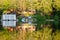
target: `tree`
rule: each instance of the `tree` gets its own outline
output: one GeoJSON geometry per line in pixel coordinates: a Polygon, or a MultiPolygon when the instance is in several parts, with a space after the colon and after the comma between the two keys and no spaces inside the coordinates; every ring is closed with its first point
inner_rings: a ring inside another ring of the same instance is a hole
{"type": "Polygon", "coordinates": [[[59,7],[60,3],[60,0],[54,0],[53,3],[53,7],[57,9],[58,12],[60,9],[60,5],[59,7]]]}
{"type": "Polygon", "coordinates": [[[14,0],[1,0],[0,3],[0,9],[7,9],[11,7],[16,7],[16,1],[14,0]],[[13,4],[13,2],[14,2],[14,3],[13,4]]]}

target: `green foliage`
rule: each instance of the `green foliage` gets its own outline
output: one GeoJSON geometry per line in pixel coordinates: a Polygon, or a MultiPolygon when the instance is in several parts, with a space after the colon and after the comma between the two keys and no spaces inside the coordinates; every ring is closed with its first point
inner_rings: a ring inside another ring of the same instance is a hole
{"type": "Polygon", "coordinates": [[[27,4],[26,3],[27,8],[30,8],[40,10],[46,14],[51,14],[52,10],[52,0],[48,0],[47,2],[47,0],[43,0],[39,1],[40,0],[35,0],[31,1],[32,0],[26,2],[27,4]]]}
{"type": "Polygon", "coordinates": [[[49,14],[47,15],[51,14],[52,10],[52,4],[53,6],[53,7],[57,9],[58,11],[60,8],[59,4],[60,6],[60,0],[53,0],[55,1],[51,0],[40,0],[42,1],[36,0],[31,1],[33,0],[28,1],[30,0],[1,0],[0,3],[0,9],[8,9],[10,7],[19,8],[24,10],[29,9],[35,9],[40,10],[46,14],[49,14]],[[13,4],[13,2],[14,2],[14,3],[13,4]]]}
{"type": "Polygon", "coordinates": [[[20,32],[20,34],[18,35],[20,39],[20,40],[23,38],[23,40],[52,40],[52,35],[51,35],[52,29],[48,28],[47,26],[46,28],[40,30],[40,31],[30,32],[28,31],[28,32],[20,32]],[[23,37],[21,38],[21,37],[23,37]],[[22,33],[22,34],[21,34],[22,33]],[[20,35],[20,36],[19,35],[20,35]],[[21,35],[22,35],[22,36],[21,35]]]}
{"type": "Polygon", "coordinates": [[[10,32],[12,33],[8,32],[5,28],[5,30],[0,32],[0,40],[16,40],[16,33],[14,32],[10,32]]]}
{"type": "Polygon", "coordinates": [[[47,27],[44,28],[38,31],[33,32],[27,31],[29,32],[21,31],[15,32],[17,31],[13,32],[8,32],[7,30],[3,31],[0,32],[0,40],[53,40],[51,39],[56,40],[60,40],[60,31],[55,31],[57,32],[52,33],[52,29],[47,27]]]}
{"type": "Polygon", "coordinates": [[[55,34],[54,32],[55,36],[54,34],[54,39],[52,40],[60,40],[60,31],[57,30],[55,34]]]}
{"type": "Polygon", "coordinates": [[[41,30],[36,32],[36,33],[33,34],[33,38],[36,40],[52,40],[52,35],[51,34],[52,30],[53,29],[45,28],[41,30]]]}
{"type": "Polygon", "coordinates": [[[14,0],[1,0],[0,3],[0,9],[5,9],[5,10],[9,8],[14,7],[15,9],[16,5],[15,7],[16,3],[16,1],[14,0]],[[14,2],[14,3],[13,4],[13,2],[14,2]]]}
{"type": "Polygon", "coordinates": [[[59,7],[60,3],[60,0],[54,0],[53,3],[53,7],[57,9],[57,11],[60,10],[60,5],[59,7]]]}
{"type": "Polygon", "coordinates": [[[42,12],[50,14],[48,13],[52,12],[52,0],[47,0],[49,1],[45,0],[40,1],[42,2],[37,2],[37,6],[36,6],[38,10],[39,8],[42,12]]]}

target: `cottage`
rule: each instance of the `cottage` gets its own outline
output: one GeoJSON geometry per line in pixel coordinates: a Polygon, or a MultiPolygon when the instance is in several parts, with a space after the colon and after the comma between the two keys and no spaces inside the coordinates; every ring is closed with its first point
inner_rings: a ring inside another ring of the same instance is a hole
{"type": "Polygon", "coordinates": [[[12,27],[16,27],[16,14],[3,14],[2,17],[2,26],[4,27],[8,27],[8,26],[12,27]]]}

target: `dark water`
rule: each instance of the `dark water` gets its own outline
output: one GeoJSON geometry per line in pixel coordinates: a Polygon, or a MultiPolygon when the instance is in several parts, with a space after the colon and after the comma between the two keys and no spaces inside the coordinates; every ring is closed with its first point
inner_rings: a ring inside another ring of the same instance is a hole
{"type": "MultiPolygon", "coordinates": [[[[22,23],[28,23],[33,24],[38,28],[40,29],[41,24],[45,25],[49,25],[47,24],[52,25],[52,27],[56,29],[60,29],[60,12],[56,12],[53,14],[49,16],[50,15],[41,15],[40,12],[35,12],[37,13],[33,15],[29,17],[31,17],[32,18],[25,17],[17,16],[18,22],[16,22],[20,25],[22,23]],[[26,19],[25,22],[22,22],[23,17],[24,18],[26,19]],[[27,20],[29,21],[26,21],[27,20]]],[[[1,13],[3,12],[0,12],[0,15],[2,15],[1,13]]],[[[0,20],[0,24],[1,26],[1,22],[0,20]]],[[[0,17],[1,20],[1,16],[0,17]]]]}
{"type": "MultiPolygon", "coordinates": [[[[60,23],[59,16],[58,15],[50,16],[46,15],[42,16],[42,15],[37,13],[37,14],[31,16],[31,18],[33,21],[31,21],[31,24],[35,24],[37,28],[39,28],[40,30],[41,26],[40,28],[41,24],[45,25],[49,25],[48,24],[54,27],[51,28],[60,29],[59,25],[60,27],[60,23]]],[[[22,22],[23,17],[22,17],[18,17],[18,21],[19,25],[21,23],[28,23],[30,21],[26,22],[22,22]]],[[[27,18],[28,20],[28,17],[24,17],[25,18],[27,18]]],[[[29,19],[29,20],[30,20],[30,19],[29,19]]]]}

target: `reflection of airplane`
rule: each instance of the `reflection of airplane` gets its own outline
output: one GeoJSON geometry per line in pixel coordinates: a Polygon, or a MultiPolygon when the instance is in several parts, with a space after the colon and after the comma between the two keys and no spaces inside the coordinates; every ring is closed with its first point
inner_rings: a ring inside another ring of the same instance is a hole
{"type": "Polygon", "coordinates": [[[33,24],[31,23],[36,21],[36,20],[30,16],[28,17],[24,17],[20,20],[24,23],[26,23],[33,24]]]}
{"type": "Polygon", "coordinates": [[[53,19],[46,19],[46,21],[56,21],[53,19]]]}

